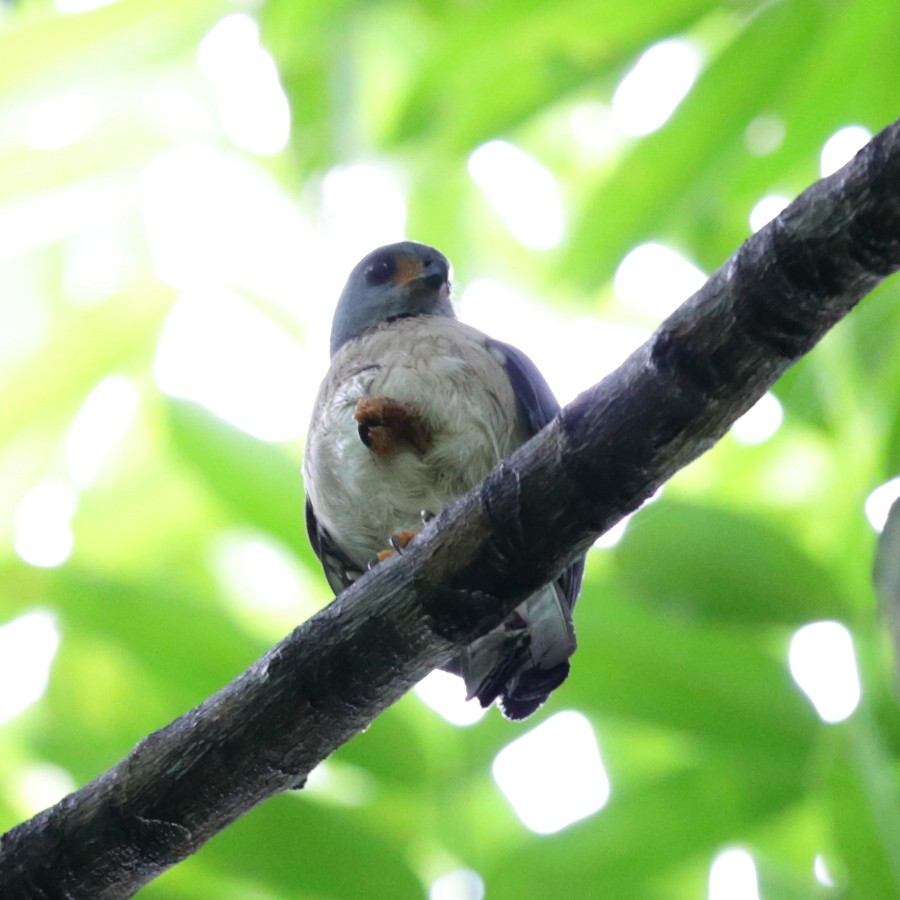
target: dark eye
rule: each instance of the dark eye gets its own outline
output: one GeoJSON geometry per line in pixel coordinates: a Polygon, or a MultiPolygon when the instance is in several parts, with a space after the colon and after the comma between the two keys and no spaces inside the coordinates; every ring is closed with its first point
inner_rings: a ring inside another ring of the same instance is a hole
{"type": "Polygon", "coordinates": [[[392,278],[396,272],[396,264],[393,256],[383,256],[375,259],[364,269],[363,276],[367,284],[372,285],[380,285],[384,284],[392,278]]]}

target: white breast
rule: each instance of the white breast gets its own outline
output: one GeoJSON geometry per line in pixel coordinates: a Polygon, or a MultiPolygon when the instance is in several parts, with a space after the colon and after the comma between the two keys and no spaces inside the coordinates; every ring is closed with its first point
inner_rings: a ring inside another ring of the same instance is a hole
{"type": "Polygon", "coordinates": [[[485,335],[455,320],[441,317],[419,317],[394,321],[343,347],[336,356],[318,394],[308,438],[304,467],[306,489],[320,523],[357,564],[363,567],[397,531],[419,528],[422,509],[435,513],[478,483],[525,438],[518,421],[514,393],[503,366],[485,346],[485,335]],[[362,444],[353,415],[359,399],[382,396],[416,405],[433,434],[432,448],[422,455],[405,448],[387,458],[377,457],[362,444]]]}

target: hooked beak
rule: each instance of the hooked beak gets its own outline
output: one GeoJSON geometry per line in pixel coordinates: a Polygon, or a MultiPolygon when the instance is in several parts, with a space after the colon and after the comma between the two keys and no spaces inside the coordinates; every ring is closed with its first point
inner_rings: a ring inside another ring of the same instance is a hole
{"type": "Polygon", "coordinates": [[[434,293],[440,291],[444,286],[449,287],[449,270],[445,261],[438,257],[423,260],[418,258],[407,257],[398,261],[397,273],[395,277],[396,282],[406,287],[413,296],[434,293]]]}

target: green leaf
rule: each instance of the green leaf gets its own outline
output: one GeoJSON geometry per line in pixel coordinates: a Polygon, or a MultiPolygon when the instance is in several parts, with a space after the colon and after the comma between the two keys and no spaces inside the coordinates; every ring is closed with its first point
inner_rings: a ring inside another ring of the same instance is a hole
{"type": "Polygon", "coordinates": [[[760,646],[768,643],[706,625],[681,621],[661,610],[652,610],[622,598],[610,584],[596,578],[590,569],[576,612],[579,646],[569,680],[559,692],[559,702],[574,702],[598,714],[613,714],[663,725],[710,742],[717,747],[739,747],[749,755],[782,760],[790,766],[809,752],[817,727],[815,716],[787,673],[786,640],[781,661],[760,646]]]}
{"type": "Polygon", "coordinates": [[[900,804],[897,797],[894,766],[869,722],[852,720],[841,733],[835,736],[836,755],[826,772],[828,795],[831,808],[835,848],[846,867],[851,897],[900,897],[900,804]]]}
{"type": "Polygon", "coordinates": [[[396,126],[396,140],[403,141],[428,137],[454,153],[465,153],[491,137],[515,127],[557,99],[570,95],[586,84],[594,85],[618,70],[646,44],[687,28],[715,5],[705,0],[665,0],[650,6],[581,0],[524,7],[507,1],[475,5],[436,24],[430,51],[422,56],[420,69],[410,74],[411,89],[396,126]]]}
{"type": "Polygon", "coordinates": [[[312,566],[317,566],[305,535],[304,516],[305,503],[299,460],[295,463],[282,451],[273,445],[252,437],[223,421],[198,404],[173,398],[169,403],[171,433],[174,447],[183,458],[196,468],[198,474],[222,501],[228,504],[244,520],[276,536],[312,566]]]}
{"type": "Polygon", "coordinates": [[[225,12],[219,0],[185,0],[178,5],[178,18],[172,17],[170,9],[151,0],[133,0],[127,3],[110,4],[86,14],[62,17],[47,4],[42,10],[31,4],[20,16],[2,20],[0,32],[0,56],[5,61],[0,76],[0,95],[15,89],[42,87],[46,90],[67,86],[73,77],[102,76],[111,70],[122,71],[152,64],[176,51],[186,49],[225,12]],[[52,59],[53,65],[47,66],[47,59],[52,59]]]}
{"type": "Polygon", "coordinates": [[[392,844],[375,829],[360,828],[358,811],[333,809],[309,802],[300,794],[278,797],[258,807],[212,840],[193,857],[158,880],[154,888],[160,898],[170,896],[167,892],[190,880],[194,871],[208,866],[227,876],[272,892],[275,897],[356,898],[361,897],[422,898],[423,887],[407,863],[404,848],[392,844]]]}
{"type": "Polygon", "coordinates": [[[609,177],[587,196],[560,276],[586,287],[609,279],[619,261],[635,245],[661,236],[684,211],[689,199],[699,190],[711,190],[705,171],[732,155],[743,152],[743,132],[754,117],[767,111],[783,90],[785,80],[797,72],[823,22],[824,13],[819,3],[797,2],[773,4],[761,11],[709,65],[667,125],[640,141],[609,177]]]}
{"type": "Polygon", "coordinates": [[[484,872],[488,893],[496,897],[552,896],[563,871],[567,897],[630,896],[632,884],[651,884],[687,859],[711,857],[722,845],[784,811],[802,795],[802,786],[784,772],[772,779],[772,771],[755,771],[736,757],[730,760],[704,759],[703,764],[630,788],[616,789],[615,772],[609,804],[593,816],[543,840],[539,854],[529,842],[501,858],[484,872]]]}
{"type": "Polygon", "coordinates": [[[788,531],[750,514],[664,499],[646,509],[629,527],[614,553],[615,578],[621,594],[665,612],[680,620],[706,619],[713,622],[800,625],[814,619],[847,615],[847,605],[829,574],[803,551],[788,531]]]}

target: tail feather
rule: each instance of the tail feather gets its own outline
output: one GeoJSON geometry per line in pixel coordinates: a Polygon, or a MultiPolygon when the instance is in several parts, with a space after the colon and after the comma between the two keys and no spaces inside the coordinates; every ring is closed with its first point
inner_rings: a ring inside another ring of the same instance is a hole
{"type": "Polygon", "coordinates": [[[496,700],[505,717],[516,720],[526,718],[539,708],[568,675],[570,666],[568,660],[577,647],[570,612],[557,585],[548,585],[519,606],[501,626],[464,648],[453,667],[465,678],[468,700],[477,697],[482,706],[486,707],[496,700]]]}
{"type": "Polygon", "coordinates": [[[521,672],[506,688],[500,695],[498,703],[504,715],[511,720],[520,720],[528,717],[540,707],[548,698],[551,692],[567,678],[571,665],[566,661],[549,670],[531,669],[521,672]]]}

